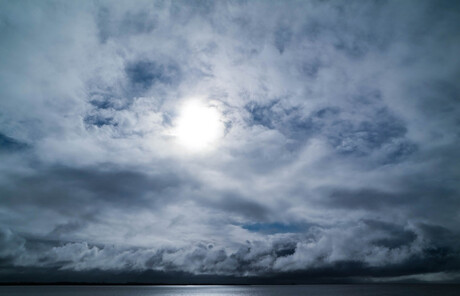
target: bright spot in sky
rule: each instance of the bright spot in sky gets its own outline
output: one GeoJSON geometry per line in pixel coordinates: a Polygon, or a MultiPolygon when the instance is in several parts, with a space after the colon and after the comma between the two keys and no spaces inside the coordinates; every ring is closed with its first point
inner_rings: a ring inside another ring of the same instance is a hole
{"type": "Polygon", "coordinates": [[[175,134],[179,143],[189,150],[198,151],[207,150],[213,148],[215,145],[217,140],[223,136],[223,125],[220,112],[214,107],[209,106],[199,100],[190,100],[183,104],[176,125],[175,134]]]}

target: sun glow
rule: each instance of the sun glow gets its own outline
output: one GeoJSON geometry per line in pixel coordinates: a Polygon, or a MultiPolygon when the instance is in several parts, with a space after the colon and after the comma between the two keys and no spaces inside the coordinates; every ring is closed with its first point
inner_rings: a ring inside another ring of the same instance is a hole
{"type": "Polygon", "coordinates": [[[189,100],[182,107],[176,125],[175,134],[179,143],[186,148],[193,151],[209,150],[215,146],[217,140],[223,136],[223,125],[220,112],[215,107],[209,106],[199,100],[189,100]]]}

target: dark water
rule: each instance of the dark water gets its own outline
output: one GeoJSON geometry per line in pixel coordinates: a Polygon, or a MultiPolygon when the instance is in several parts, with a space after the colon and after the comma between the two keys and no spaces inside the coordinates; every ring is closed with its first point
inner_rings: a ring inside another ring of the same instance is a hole
{"type": "Polygon", "coordinates": [[[456,296],[460,295],[460,286],[450,285],[311,285],[307,286],[22,286],[0,287],[0,295],[17,296],[24,296],[35,295],[46,296],[48,295],[79,296],[147,296],[164,295],[169,296],[173,295],[184,296],[206,295],[210,296],[225,295],[259,296],[263,295],[274,296],[297,296],[301,295],[312,296],[409,296],[425,296],[437,295],[448,296],[456,296]]]}

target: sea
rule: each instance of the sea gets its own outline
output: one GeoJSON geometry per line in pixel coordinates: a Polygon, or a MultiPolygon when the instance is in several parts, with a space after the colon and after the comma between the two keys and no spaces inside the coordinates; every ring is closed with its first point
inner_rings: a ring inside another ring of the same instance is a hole
{"type": "Polygon", "coordinates": [[[32,295],[47,296],[55,296],[59,295],[66,296],[172,296],[196,296],[200,295],[209,296],[216,296],[220,295],[227,296],[303,296],[408,296],[432,296],[436,295],[447,296],[460,296],[460,285],[393,285],[286,285],[278,286],[274,285],[254,286],[217,285],[215,286],[172,286],[0,286],[0,296],[28,296],[32,295]]]}

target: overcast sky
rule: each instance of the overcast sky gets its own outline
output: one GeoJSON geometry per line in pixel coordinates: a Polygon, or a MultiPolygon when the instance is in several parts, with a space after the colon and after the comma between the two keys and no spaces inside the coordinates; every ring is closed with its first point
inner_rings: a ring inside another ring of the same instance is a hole
{"type": "Polygon", "coordinates": [[[110,280],[107,275],[125,275],[117,280],[157,281],[173,274],[204,279],[263,277],[303,281],[308,279],[374,281],[422,280],[427,281],[460,281],[460,6],[457,1],[44,1],[0,1],[0,6],[0,281],[110,280]],[[184,116],[189,102],[198,102],[198,111],[184,116]],[[210,139],[204,139],[211,131],[215,132],[210,139]]]}

